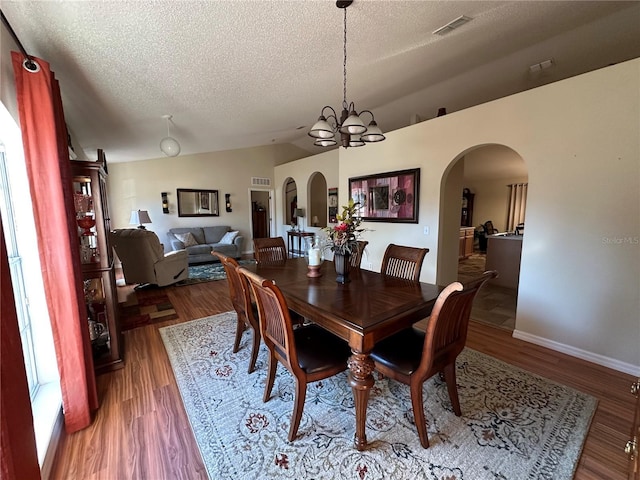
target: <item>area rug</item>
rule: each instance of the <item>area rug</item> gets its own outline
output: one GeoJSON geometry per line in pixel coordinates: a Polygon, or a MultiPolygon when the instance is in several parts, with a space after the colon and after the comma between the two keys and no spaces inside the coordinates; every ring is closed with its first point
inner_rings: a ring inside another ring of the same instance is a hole
{"type": "MultiPolygon", "coordinates": [[[[194,265],[189,265],[189,277],[174,284],[176,286],[183,286],[225,279],[226,275],[223,267],[221,263],[217,262],[213,263],[194,265]]],[[[253,264],[255,260],[238,260],[239,265],[253,264]]]]}
{"type": "Polygon", "coordinates": [[[177,319],[178,317],[167,295],[160,294],[138,299],[136,295],[132,295],[128,301],[120,305],[120,316],[121,330],[124,331],[162,321],[177,319]]]}
{"type": "Polygon", "coordinates": [[[211,479],[253,479],[276,478],[299,479],[440,479],[454,480],[571,479],[597,402],[593,397],[521,370],[473,350],[465,349],[458,359],[457,371],[462,417],[453,415],[445,384],[436,376],[425,383],[426,412],[431,446],[425,450],[420,445],[413,420],[408,387],[378,376],[368,404],[367,435],[370,445],[366,451],[358,452],[353,446],[355,424],[353,398],[346,373],[308,385],[305,407],[297,438],[289,444],[287,437],[293,407],[294,383],[292,376],[280,365],[270,401],[262,403],[266,372],[266,348],[262,344],[255,373],[247,374],[250,351],[250,337],[245,333],[239,353],[232,353],[236,317],[234,311],[160,329],[194,435],[211,479]]]}

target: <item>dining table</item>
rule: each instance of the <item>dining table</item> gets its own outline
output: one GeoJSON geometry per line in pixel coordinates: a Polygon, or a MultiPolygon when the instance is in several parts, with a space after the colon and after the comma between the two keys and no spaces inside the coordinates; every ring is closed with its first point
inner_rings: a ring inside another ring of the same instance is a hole
{"type": "Polygon", "coordinates": [[[354,443],[356,449],[361,451],[367,448],[366,425],[366,414],[369,394],[374,384],[374,363],[369,354],[377,342],[398,332],[429,316],[442,287],[433,284],[411,281],[385,275],[365,269],[352,269],[349,276],[350,282],[342,284],[337,281],[333,262],[325,261],[321,264],[319,277],[307,277],[308,268],[305,258],[292,258],[278,264],[244,266],[249,270],[275,283],[280,289],[287,303],[288,308],[346,341],[353,353],[348,360],[348,378],[354,397],[356,425],[354,443]]]}

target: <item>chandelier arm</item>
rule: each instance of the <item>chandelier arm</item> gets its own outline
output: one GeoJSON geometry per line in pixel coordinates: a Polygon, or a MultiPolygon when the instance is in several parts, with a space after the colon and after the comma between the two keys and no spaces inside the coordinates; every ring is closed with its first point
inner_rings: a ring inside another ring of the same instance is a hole
{"type": "Polygon", "coordinates": [[[331,117],[332,115],[335,120],[337,117],[337,115],[335,111],[331,106],[327,105],[328,106],[324,106],[321,112],[321,115],[324,116],[324,112],[326,108],[327,109],[331,110],[332,113],[333,114],[326,117],[327,119],[331,117]]]}
{"type": "Polygon", "coordinates": [[[363,110],[359,113],[359,117],[360,116],[365,113],[369,113],[371,115],[372,119],[372,121],[375,121],[374,114],[369,110],[363,110]]]}

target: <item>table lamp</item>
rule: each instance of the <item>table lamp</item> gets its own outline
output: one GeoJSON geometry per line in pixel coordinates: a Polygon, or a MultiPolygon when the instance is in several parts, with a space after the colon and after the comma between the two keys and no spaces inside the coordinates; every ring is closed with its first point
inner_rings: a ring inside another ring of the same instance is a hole
{"type": "Polygon", "coordinates": [[[142,210],[138,210],[133,212],[132,210],[130,220],[130,225],[138,225],[138,229],[146,229],[142,224],[148,224],[152,223],[152,222],[149,216],[148,211],[142,210]]]}
{"type": "MultiPolygon", "coordinates": [[[[299,218],[304,218],[305,216],[305,212],[304,208],[296,208],[294,212],[294,216],[296,217],[296,221],[299,218]]],[[[302,222],[302,226],[300,229],[300,231],[304,232],[304,221],[302,222]]]]}

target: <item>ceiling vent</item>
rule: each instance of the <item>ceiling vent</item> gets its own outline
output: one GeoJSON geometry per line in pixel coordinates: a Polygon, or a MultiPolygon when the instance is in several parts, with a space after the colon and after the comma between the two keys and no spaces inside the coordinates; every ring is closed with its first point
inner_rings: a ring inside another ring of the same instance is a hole
{"type": "Polygon", "coordinates": [[[549,59],[542,62],[529,66],[529,70],[530,74],[535,74],[542,71],[552,67],[554,63],[553,59],[549,59]]]}
{"type": "Polygon", "coordinates": [[[467,23],[473,19],[467,16],[462,15],[443,26],[432,32],[433,34],[442,36],[467,23]]]}
{"type": "Polygon", "coordinates": [[[264,187],[269,187],[271,186],[271,182],[270,178],[252,177],[251,178],[251,186],[264,187]]]}

